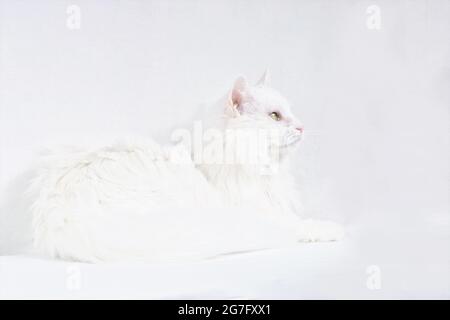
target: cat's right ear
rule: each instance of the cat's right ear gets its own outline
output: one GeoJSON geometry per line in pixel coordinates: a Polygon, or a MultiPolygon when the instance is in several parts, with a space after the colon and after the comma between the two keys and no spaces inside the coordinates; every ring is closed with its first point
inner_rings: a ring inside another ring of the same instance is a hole
{"type": "Polygon", "coordinates": [[[230,115],[237,116],[242,112],[241,108],[244,101],[248,95],[248,89],[249,85],[245,77],[239,76],[235,81],[232,89],[229,94],[228,98],[228,102],[227,111],[230,115]]]}
{"type": "Polygon", "coordinates": [[[268,86],[270,81],[270,74],[268,69],[267,67],[264,73],[260,79],[257,83],[258,86],[268,86]]]}

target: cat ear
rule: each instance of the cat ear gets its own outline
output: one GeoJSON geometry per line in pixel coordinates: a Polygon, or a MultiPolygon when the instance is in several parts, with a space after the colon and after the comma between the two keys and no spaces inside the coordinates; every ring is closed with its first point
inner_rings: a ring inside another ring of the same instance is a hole
{"type": "Polygon", "coordinates": [[[241,76],[240,76],[235,80],[231,94],[231,99],[232,103],[234,106],[238,106],[242,103],[244,99],[247,94],[248,88],[248,83],[245,77],[241,76]]]}
{"type": "Polygon", "coordinates": [[[260,79],[257,83],[258,86],[268,86],[270,82],[270,74],[268,69],[266,69],[264,73],[260,79]]]}
{"type": "Polygon", "coordinates": [[[248,90],[249,86],[247,81],[245,77],[239,76],[235,81],[232,89],[229,94],[228,98],[227,113],[233,116],[237,116],[241,112],[240,108],[244,100],[248,95],[248,90]]]}

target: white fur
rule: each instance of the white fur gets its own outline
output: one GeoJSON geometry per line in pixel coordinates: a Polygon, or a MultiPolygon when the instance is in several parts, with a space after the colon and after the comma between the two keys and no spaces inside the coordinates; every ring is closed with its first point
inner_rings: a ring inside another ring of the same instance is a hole
{"type": "MultiPolygon", "coordinates": [[[[162,147],[151,141],[132,141],[93,151],[69,151],[55,152],[45,157],[31,187],[35,199],[32,208],[35,244],[40,249],[53,257],[91,262],[138,259],[157,261],[206,258],[221,254],[290,245],[300,241],[327,241],[340,239],[343,235],[342,228],[333,223],[308,220],[302,222],[299,217],[301,210],[296,188],[289,167],[288,153],[300,139],[299,122],[291,112],[288,102],[276,91],[268,87],[267,72],[255,87],[249,86],[243,77],[238,78],[229,94],[216,107],[206,111],[204,122],[221,130],[241,128],[274,128],[281,131],[282,138],[278,143],[282,150],[280,166],[274,174],[262,174],[260,164],[195,163],[190,151],[183,142],[174,146],[162,147]],[[267,114],[275,110],[283,115],[282,121],[276,121],[267,114]],[[173,155],[184,158],[183,162],[177,161],[173,155]]],[[[226,140],[223,144],[234,149],[234,142],[226,140]]]]}

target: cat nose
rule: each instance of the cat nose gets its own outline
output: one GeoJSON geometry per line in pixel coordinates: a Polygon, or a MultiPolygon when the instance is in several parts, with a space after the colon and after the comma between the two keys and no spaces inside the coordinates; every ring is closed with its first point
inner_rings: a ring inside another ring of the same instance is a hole
{"type": "Polygon", "coordinates": [[[301,133],[303,133],[304,129],[303,127],[296,127],[296,131],[297,130],[301,133]]]}

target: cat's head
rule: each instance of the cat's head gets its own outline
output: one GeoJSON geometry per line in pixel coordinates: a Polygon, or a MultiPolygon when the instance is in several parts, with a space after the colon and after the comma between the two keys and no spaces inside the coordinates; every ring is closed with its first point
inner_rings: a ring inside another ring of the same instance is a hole
{"type": "Polygon", "coordinates": [[[234,128],[253,128],[278,131],[279,135],[278,145],[282,150],[286,151],[297,144],[301,139],[304,131],[303,126],[299,120],[292,112],[289,102],[277,91],[270,87],[268,70],[256,84],[251,86],[245,78],[241,76],[236,79],[232,88],[228,96],[225,112],[226,117],[234,128]]]}

